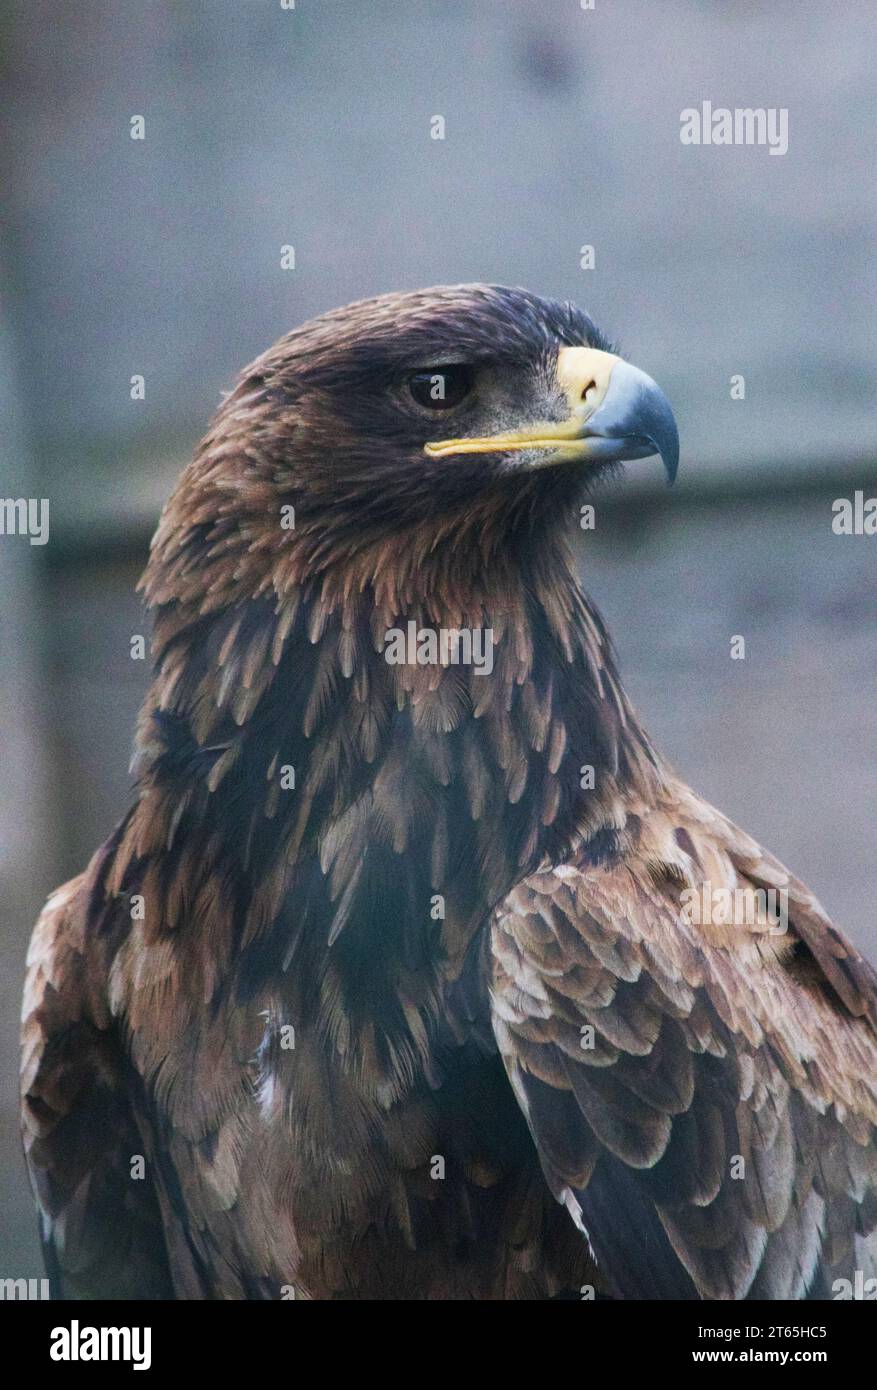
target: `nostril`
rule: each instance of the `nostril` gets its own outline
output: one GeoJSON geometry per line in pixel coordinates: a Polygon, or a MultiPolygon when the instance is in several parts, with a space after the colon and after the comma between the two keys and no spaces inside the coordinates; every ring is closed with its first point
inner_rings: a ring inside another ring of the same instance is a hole
{"type": "Polygon", "coordinates": [[[590,393],[596,391],[596,382],[592,380],[588,384],[582,391],[581,400],[586,402],[589,398],[590,393]]]}

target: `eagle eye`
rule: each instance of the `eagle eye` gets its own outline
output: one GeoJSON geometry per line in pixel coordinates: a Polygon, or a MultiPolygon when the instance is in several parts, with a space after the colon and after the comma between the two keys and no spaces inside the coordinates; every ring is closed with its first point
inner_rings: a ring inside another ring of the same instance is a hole
{"type": "Polygon", "coordinates": [[[455,364],[420,369],[409,376],[407,382],[409,391],[414,401],[423,408],[433,411],[449,410],[460,404],[471,391],[474,380],[474,370],[466,364],[455,364]]]}

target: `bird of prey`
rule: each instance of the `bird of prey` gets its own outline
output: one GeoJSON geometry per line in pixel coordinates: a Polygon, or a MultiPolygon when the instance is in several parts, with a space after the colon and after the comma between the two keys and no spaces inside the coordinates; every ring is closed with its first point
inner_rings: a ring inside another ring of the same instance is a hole
{"type": "Polygon", "coordinates": [[[669,403],[653,380],[621,357],[581,310],[516,289],[474,284],[386,295],[325,314],[290,333],[249,367],[222,406],[163,513],[142,585],[154,622],[153,675],[137,730],[133,806],[82,874],[51,896],[32,937],[24,1011],[24,1139],[54,1296],[204,1299],[792,1299],[836,1296],[835,1281],[874,1276],[877,1211],[877,994],[873,972],[783,865],[680,781],[652,746],[622,688],[608,634],[579,584],[568,541],[588,489],[619,462],[659,454],[672,478],[679,442],[669,403]]]}

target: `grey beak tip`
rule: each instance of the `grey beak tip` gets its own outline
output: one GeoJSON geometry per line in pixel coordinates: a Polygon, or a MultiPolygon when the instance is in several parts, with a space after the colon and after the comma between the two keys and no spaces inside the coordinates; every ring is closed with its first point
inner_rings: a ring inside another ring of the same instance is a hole
{"type": "Polygon", "coordinates": [[[668,482],[668,486],[672,486],[676,479],[678,471],[679,459],[679,448],[677,439],[675,445],[666,445],[660,451],[668,482]]]}
{"type": "Polygon", "coordinates": [[[650,376],[620,359],[614,369],[606,396],[590,421],[591,428],[608,438],[632,440],[639,445],[639,451],[628,457],[643,457],[642,445],[646,442],[654,453],[660,455],[670,485],[675,481],[679,460],[679,435],[672,409],[665,395],[650,376]]]}
{"type": "Polygon", "coordinates": [[[648,436],[662,459],[669,485],[674,483],[677,475],[679,462],[679,438],[678,429],[672,409],[662,391],[652,382],[647,407],[647,414],[650,418],[648,436]]]}

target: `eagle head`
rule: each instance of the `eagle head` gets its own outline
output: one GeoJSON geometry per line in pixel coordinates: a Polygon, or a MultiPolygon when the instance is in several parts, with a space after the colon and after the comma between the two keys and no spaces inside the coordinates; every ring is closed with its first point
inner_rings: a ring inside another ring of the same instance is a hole
{"type": "Polygon", "coordinates": [[[186,565],[190,581],[206,577],[219,557],[222,597],[231,598],[284,586],[284,568],[291,583],[348,563],[355,554],[371,550],[384,563],[387,545],[417,557],[448,546],[458,554],[518,548],[522,524],[530,534],[570,510],[562,505],[619,462],[659,454],[672,482],[678,464],[678,434],[670,406],[654,380],[613,352],[588,315],[571,304],[544,299],[520,289],[473,284],[382,295],[321,315],[292,331],[249,366],[221,407],[165,514],[146,579],[147,595],[160,601],[173,572],[186,565]]]}

